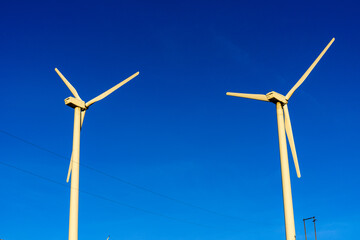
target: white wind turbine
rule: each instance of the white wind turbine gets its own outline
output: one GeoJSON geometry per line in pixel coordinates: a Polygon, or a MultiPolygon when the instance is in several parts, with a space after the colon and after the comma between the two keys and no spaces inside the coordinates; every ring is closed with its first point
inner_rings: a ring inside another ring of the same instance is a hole
{"type": "Polygon", "coordinates": [[[319,61],[334,41],[335,39],[333,38],[308,69],[288,93],[284,96],[273,91],[266,94],[267,95],[259,94],[250,94],[227,92],[226,95],[240,97],[276,103],[279,143],[280,153],[281,169],[282,179],[283,197],[285,221],[286,239],[289,240],[296,240],[293,207],[292,199],[290,178],[287,149],[285,133],[286,132],[289,142],[298,178],[301,178],[298,162],[292,130],[289,113],[287,105],[290,98],[296,89],[302,84],[319,61]]]}
{"type": "Polygon", "coordinates": [[[75,109],[74,120],[73,145],[72,154],[67,177],[67,183],[69,180],[70,174],[72,173],[71,181],[70,200],[69,228],[69,240],[78,240],[78,210],[79,188],[79,181],[80,141],[80,132],[83,122],[86,110],[93,104],[98,101],[103,99],[126,83],[131,80],[139,74],[139,72],[132,75],[115,86],[96,97],[86,103],[81,99],[76,90],[67,80],[61,73],[56,67],[55,70],[74,96],[75,97],[69,97],[65,99],[65,104],[75,109]]]}

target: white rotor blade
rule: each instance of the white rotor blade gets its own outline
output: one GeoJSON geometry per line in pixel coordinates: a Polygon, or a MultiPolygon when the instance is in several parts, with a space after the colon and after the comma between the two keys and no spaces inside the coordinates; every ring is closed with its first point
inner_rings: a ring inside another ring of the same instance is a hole
{"type": "Polygon", "coordinates": [[[86,107],[88,107],[94,103],[100,100],[101,100],[106,97],[113,92],[129,81],[131,80],[139,74],[139,72],[137,72],[121,82],[110,89],[103,93],[91,100],[86,103],[86,107]]]}
{"type": "Polygon", "coordinates": [[[269,102],[267,101],[269,101],[267,97],[265,96],[267,95],[259,94],[247,94],[241,93],[227,92],[226,95],[231,96],[246,98],[251,99],[265,101],[269,102]]]}
{"type": "Polygon", "coordinates": [[[55,70],[60,77],[69,89],[74,96],[76,98],[80,100],[81,100],[81,99],[76,90],[70,83],[61,73],[56,67],[55,70]]]}
{"type": "Polygon", "coordinates": [[[286,99],[289,100],[289,99],[297,88],[302,84],[311,72],[316,65],[320,60],[326,52],[330,46],[331,46],[335,39],[336,38],[332,38],[332,39],[320,54],[312,64],[298,81],[288,93],[287,92],[286,99]]]}
{"type": "Polygon", "coordinates": [[[81,119],[80,130],[81,130],[83,123],[86,111],[87,110],[82,110],[81,113],[81,119]]]}
{"type": "Polygon", "coordinates": [[[72,169],[73,159],[72,161],[72,157],[71,155],[71,160],[69,165],[67,177],[66,181],[68,184],[69,181],[72,169]]]}
{"type": "Polygon", "coordinates": [[[298,160],[296,152],[295,146],[292,129],[290,119],[288,108],[286,103],[283,107],[284,111],[285,119],[285,129],[289,142],[289,143],[291,150],[298,178],[302,177],[301,176],[299,167],[298,160]]]}
{"type": "MultiPolygon", "coordinates": [[[[68,170],[67,178],[66,182],[69,182],[70,177],[72,169],[73,159],[72,161],[72,157],[71,155],[71,159],[68,170]]],[[[83,110],[82,112],[81,110],[81,121],[80,130],[81,130],[83,123],[86,111],[87,110],[83,110]]]]}

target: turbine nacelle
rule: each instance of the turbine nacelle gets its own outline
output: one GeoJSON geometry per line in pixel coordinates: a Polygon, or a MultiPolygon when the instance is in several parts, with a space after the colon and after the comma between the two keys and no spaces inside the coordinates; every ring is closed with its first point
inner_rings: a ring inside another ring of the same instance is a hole
{"type": "Polygon", "coordinates": [[[78,107],[82,109],[80,110],[85,110],[87,109],[86,104],[85,102],[76,98],[72,97],[69,97],[64,100],[66,105],[70,107],[74,108],[78,107]]]}
{"type": "Polygon", "coordinates": [[[271,102],[272,102],[276,104],[277,102],[281,102],[283,104],[287,104],[288,102],[288,101],[284,95],[283,97],[283,95],[273,91],[270,92],[266,94],[266,98],[271,102]]]}

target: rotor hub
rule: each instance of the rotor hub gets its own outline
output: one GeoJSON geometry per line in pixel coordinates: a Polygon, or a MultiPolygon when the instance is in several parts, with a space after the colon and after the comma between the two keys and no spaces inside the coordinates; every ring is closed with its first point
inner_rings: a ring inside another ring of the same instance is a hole
{"type": "Polygon", "coordinates": [[[64,100],[66,105],[70,107],[74,108],[78,107],[82,109],[80,110],[86,110],[87,108],[85,102],[76,98],[73,97],[69,97],[64,100]]]}
{"type": "Polygon", "coordinates": [[[273,91],[272,91],[268,93],[267,92],[266,96],[269,101],[274,103],[276,104],[277,102],[281,102],[283,104],[287,104],[288,102],[285,96],[283,96],[283,95],[273,91]]]}

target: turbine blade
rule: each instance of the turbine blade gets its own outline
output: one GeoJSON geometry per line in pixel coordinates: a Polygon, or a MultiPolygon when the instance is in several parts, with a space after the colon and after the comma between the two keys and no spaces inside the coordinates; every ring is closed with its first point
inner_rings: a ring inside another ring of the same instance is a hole
{"type": "Polygon", "coordinates": [[[76,90],[70,83],[61,73],[56,67],[55,70],[60,77],[69,89],[74,96],[76,98],[80,100],[81,100],[81,99],[76,90]]]}
{"type": "Polygon", "coordinates": [[[113,87],[105,92],[94,98],[86,103],[86,107],[88,107],[94,103],[100,100],[101,100],[106,97],[113,92],[131,80],[139,74],[139,72],[137,72],[113,87]]]}
{"type": "Polygon", "coordinates": [[[251,99],[265,101],[269,102],[267,101],[269,101],[267,97],[265,96],[267,95],[259,94],[249,94],[241,93],[227,92],[226,95],[231,96],[246,98],[251,99]]]}
{"type": "Polygon", "coordinates": [[[335,39],[336,38],[332,38],[332,39],[320,54],[312,64],[298,81],[288,93],[287,92],[286,99],[288,100],[299,86],[303,83],[308,76],[316,65],[320,60],[326,52],[330,46],[331,46],[335,39]]]}
{"type": "Polygon", "coordinates": [[[80,130],[81,130],[83,123],[86,111],[87,110],[82,110],[81,113],[81,119],[80,130]]]}
{"type": "MultiPolygon", "coordinates": [[[[68,183],[69,181],[72,169],[73,159],[71,155],[71,160],[69,166],[67,177],[67,178],[66,182],[68,183]]],[[[82,112],[81,110],[81,119],[80,130],[81,130],[83,123],[86,111],[87,110],[83,110],[82,112]]]]}
{"type": "Polygon", "coordinates": [[[287,105],[286,103],[283,107],[284,111],[285,119],[285,129],[289,142],[294,162],[294,163],[298,178],[302,177],[301,176],[296,151],[293,135],[290,119],[290,117],[287,105]]]}
{"type": "Polygon", "coordinates": [[[66,182],[68,183],[69,181],[72,169],[72,167],[73,159],[71,155],[71,159],[68,170],[67,178],[66,182]]]}

